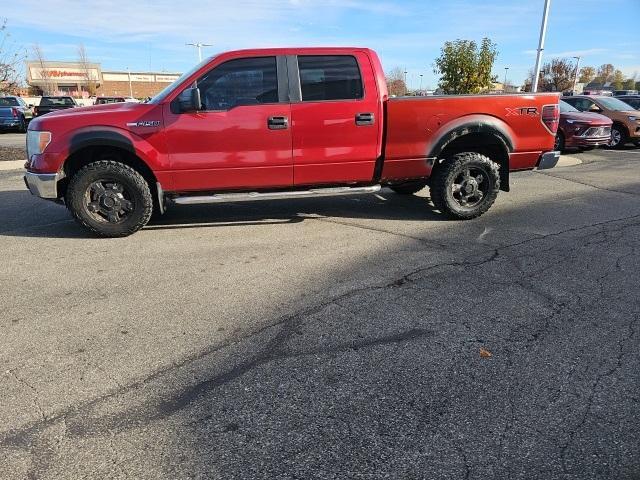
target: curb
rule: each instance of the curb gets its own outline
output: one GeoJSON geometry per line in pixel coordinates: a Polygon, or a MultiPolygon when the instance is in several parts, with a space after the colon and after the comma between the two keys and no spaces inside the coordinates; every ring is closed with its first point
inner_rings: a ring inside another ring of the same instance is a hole
{"type": "Polygon", "coordinates": [[[578,165],[583,163],[582,161],[574,156],[565,156],[561,155],[556,166],[556,167],[573,166],[578,165]]]}
{"type": "Polygon", "coordinates": [[[14,161],[0,161],[0,171],[20,170],[24,169],[25,160],[18,160],[14,161]]]}

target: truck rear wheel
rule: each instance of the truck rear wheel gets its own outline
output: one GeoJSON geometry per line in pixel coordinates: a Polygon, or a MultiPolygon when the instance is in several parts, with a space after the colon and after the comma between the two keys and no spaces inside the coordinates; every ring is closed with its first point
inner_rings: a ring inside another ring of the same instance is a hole
{"type": "Polygon", "coordinates": [[[148,183],[136,170],[122,163],[110,160],[101,160],[86,165],[71,178],[66,192],[65,203],[76,220],[84,227],[96,235],[104,237],[122,237],[130,235],[146,225],[151,216],[153,208],[153,198],[148,183]]]}
{"type": "Polygon", "coordinates": [[[454,219],[469,219],[478,217],[487,211],[492,205],[497,197],[500,185],[499,166],[487,157],[476,152],[463,152],[455,155],[449,160],[445,160],[436,170],[431,179],[430,186],[431,199],[437,209],[444,214],[454,219]]]}
{"type": "Polygon", "coordinates": [[[389,188],[393,191],[398,194],[405,195],[411,195],[416,193],[421,190],[426,186],[426,182],[419,182],[414,181],[410,182],[401,183],[393,185],[389,185],[389,188]]]}

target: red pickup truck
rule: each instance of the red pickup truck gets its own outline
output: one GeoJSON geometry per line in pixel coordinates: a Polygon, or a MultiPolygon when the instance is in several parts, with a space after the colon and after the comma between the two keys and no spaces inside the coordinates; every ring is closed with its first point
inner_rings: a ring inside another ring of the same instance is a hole
{"type": "Polygon", "coordinates": [[[412,194],[429,185],[432,204],[445,215],[462,220],[477,217],[489,209],[500,190],[509,191],[509,171],[554,167],[560,154],[552,150],[559,119],[558,94],[534,94],[389,98],[381,64],[374,51],[363,48],[286,48],[233,51],[217,55],[199,64],[145,104],[120,103],[65,110],[34,119],[28,128],[25,184],[34,195],[63,202],[80,224],[99,235],[112,237],[129,235],[146,225],[154,211],[161,214],[169,204],[190,204],[315,196],[373,193],[385,185],[400,194],[412,194]]]}

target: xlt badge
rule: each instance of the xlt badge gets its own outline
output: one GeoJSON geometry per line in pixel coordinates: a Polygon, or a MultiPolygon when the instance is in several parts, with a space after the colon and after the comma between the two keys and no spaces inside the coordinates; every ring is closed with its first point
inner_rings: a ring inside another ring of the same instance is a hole
{"type": "Polygon", "coordinates": [[[125,123],[127,127],[156,127],[160,126],[160,121],[154,120],[150,120],[152,121],[142,121],[125,123]]]}

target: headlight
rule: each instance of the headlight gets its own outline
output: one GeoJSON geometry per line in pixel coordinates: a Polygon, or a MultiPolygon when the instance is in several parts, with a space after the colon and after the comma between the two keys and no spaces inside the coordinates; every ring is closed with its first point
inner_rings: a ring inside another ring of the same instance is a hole
{"type": "Polygon", "coordinates": [[[27,149],[27,156],[30,161],[32,155],[39,154],[43,153],[47,146],[51,140],[51,133],[47,131],[40,131],[28,130],[27,135],[26,145],[27,149]]]}
{"type": "Polygon", "coordinates": [[[635,121],[639,118],[635,116],[628,116],[628,119],[631,121],[635,121]]]}

